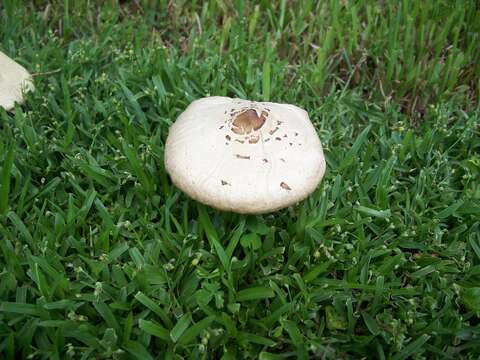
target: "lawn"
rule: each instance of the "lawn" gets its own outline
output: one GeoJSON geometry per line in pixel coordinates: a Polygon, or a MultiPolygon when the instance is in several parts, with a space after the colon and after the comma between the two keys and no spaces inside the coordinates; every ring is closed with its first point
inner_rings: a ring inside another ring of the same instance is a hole
{"type": "Polygon", "coordinates": [[[33,73],[36,90],[10,114],[0,108],[0,359],[294,359],[478,359],[480,352],[480,10],[477,0],[327,1],[108,1],[35,1],[3,0],[0,4],[0,49],[33,73]],[[190,102],[208,94],[296,104],[306,109],[317,129],[327,158],[327,173],[321,185],[306,201],[273,214],[248,216],[218,211],[194,202],[172,185],[163,167],[163,149],[169,127],[190,102]]]}

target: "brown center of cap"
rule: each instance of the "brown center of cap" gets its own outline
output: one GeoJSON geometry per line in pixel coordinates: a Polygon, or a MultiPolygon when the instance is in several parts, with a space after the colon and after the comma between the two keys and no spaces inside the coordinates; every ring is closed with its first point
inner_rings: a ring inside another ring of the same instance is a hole
{"type": "Polygon", "coordinates": [[[258,116],[256,110],[250,109],[243,112],[236,117],[232,124],[231,130],[236,134],[241,134],[239,135],[248,134],[252,132],[252,131],[260,129],[264,124],[266,120],[267,112],[262,111],[261,116],[258,116]]]}

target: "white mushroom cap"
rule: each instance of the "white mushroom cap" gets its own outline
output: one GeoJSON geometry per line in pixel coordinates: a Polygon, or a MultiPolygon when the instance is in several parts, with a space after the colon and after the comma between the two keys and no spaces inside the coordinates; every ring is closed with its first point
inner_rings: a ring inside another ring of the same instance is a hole
{"type": "Polygon", "coordinates": [[[294,105],[265,102],[256,102],[225,97],[208,97],[197,100],[190,104],[171,127],[166,141],[165,156],[165,167],[175,185],[194,199],[219,209],[241,213],[265,213],[283,208],[302,200],[315,190],[324,175],[326,165],[321,143],[306,111],[294,105]]]}
{"type": "Polygon", "coordinates": [[[26,69],[1,52],[0,53],[0,107],[2,107],[8,111],[14,108],[15,102],[22,103],[23,101],[23,93],[27,91],[33,90],[33,84],[31,76],[26,69]]]}

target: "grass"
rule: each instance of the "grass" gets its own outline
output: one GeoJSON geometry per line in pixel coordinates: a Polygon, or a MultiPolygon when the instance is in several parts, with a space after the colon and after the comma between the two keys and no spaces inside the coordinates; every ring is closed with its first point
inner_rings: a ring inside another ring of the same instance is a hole
{"type": "Polygon", "coordinates": [[[284,358],[475,359],[480,355],[480,60],[480,10],[475,1],[271,1],[113,2],[28,2],[5,0],[0,5],[0,49],[34,72],[36,89],[13,113],[0,112],[0,358],[87,359],[259,358],[263,360],[284,358]],[[207,94],[296,103],[308,110],[324,146],[328,164],[326,177],[316,192],[303,203],[272,215],[244,216],[216,211],[194,202],[172,186],[163,168],[163,146],[169,126],[190,101],[207,94]]]}

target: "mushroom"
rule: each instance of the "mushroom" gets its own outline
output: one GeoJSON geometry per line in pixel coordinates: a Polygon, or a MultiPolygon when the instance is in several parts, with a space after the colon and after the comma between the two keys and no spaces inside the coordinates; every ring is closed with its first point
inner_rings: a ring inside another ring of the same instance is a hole
{"type": "Polygon", "coordinates": [[[250,213],[257,214],[275,211],[301,201],[314,191],[324,175],[326,166],[321,143],[306,111],[294,105],[265,102],[257,102],[234,98],[222,97],[207,97],[192,102],[170,128],[165,147],[165,167],[175,185],[194,199],[218,209],[240,213],[250,213]]]}
{"type": "Polygon", "coordinates": [[[9,111],[13,109],[15,102],[22,103],[23,101],[23,93],[34,89],[31,76],[27,70],[3,53],[0,51],[0,106],[9,111]]]}

